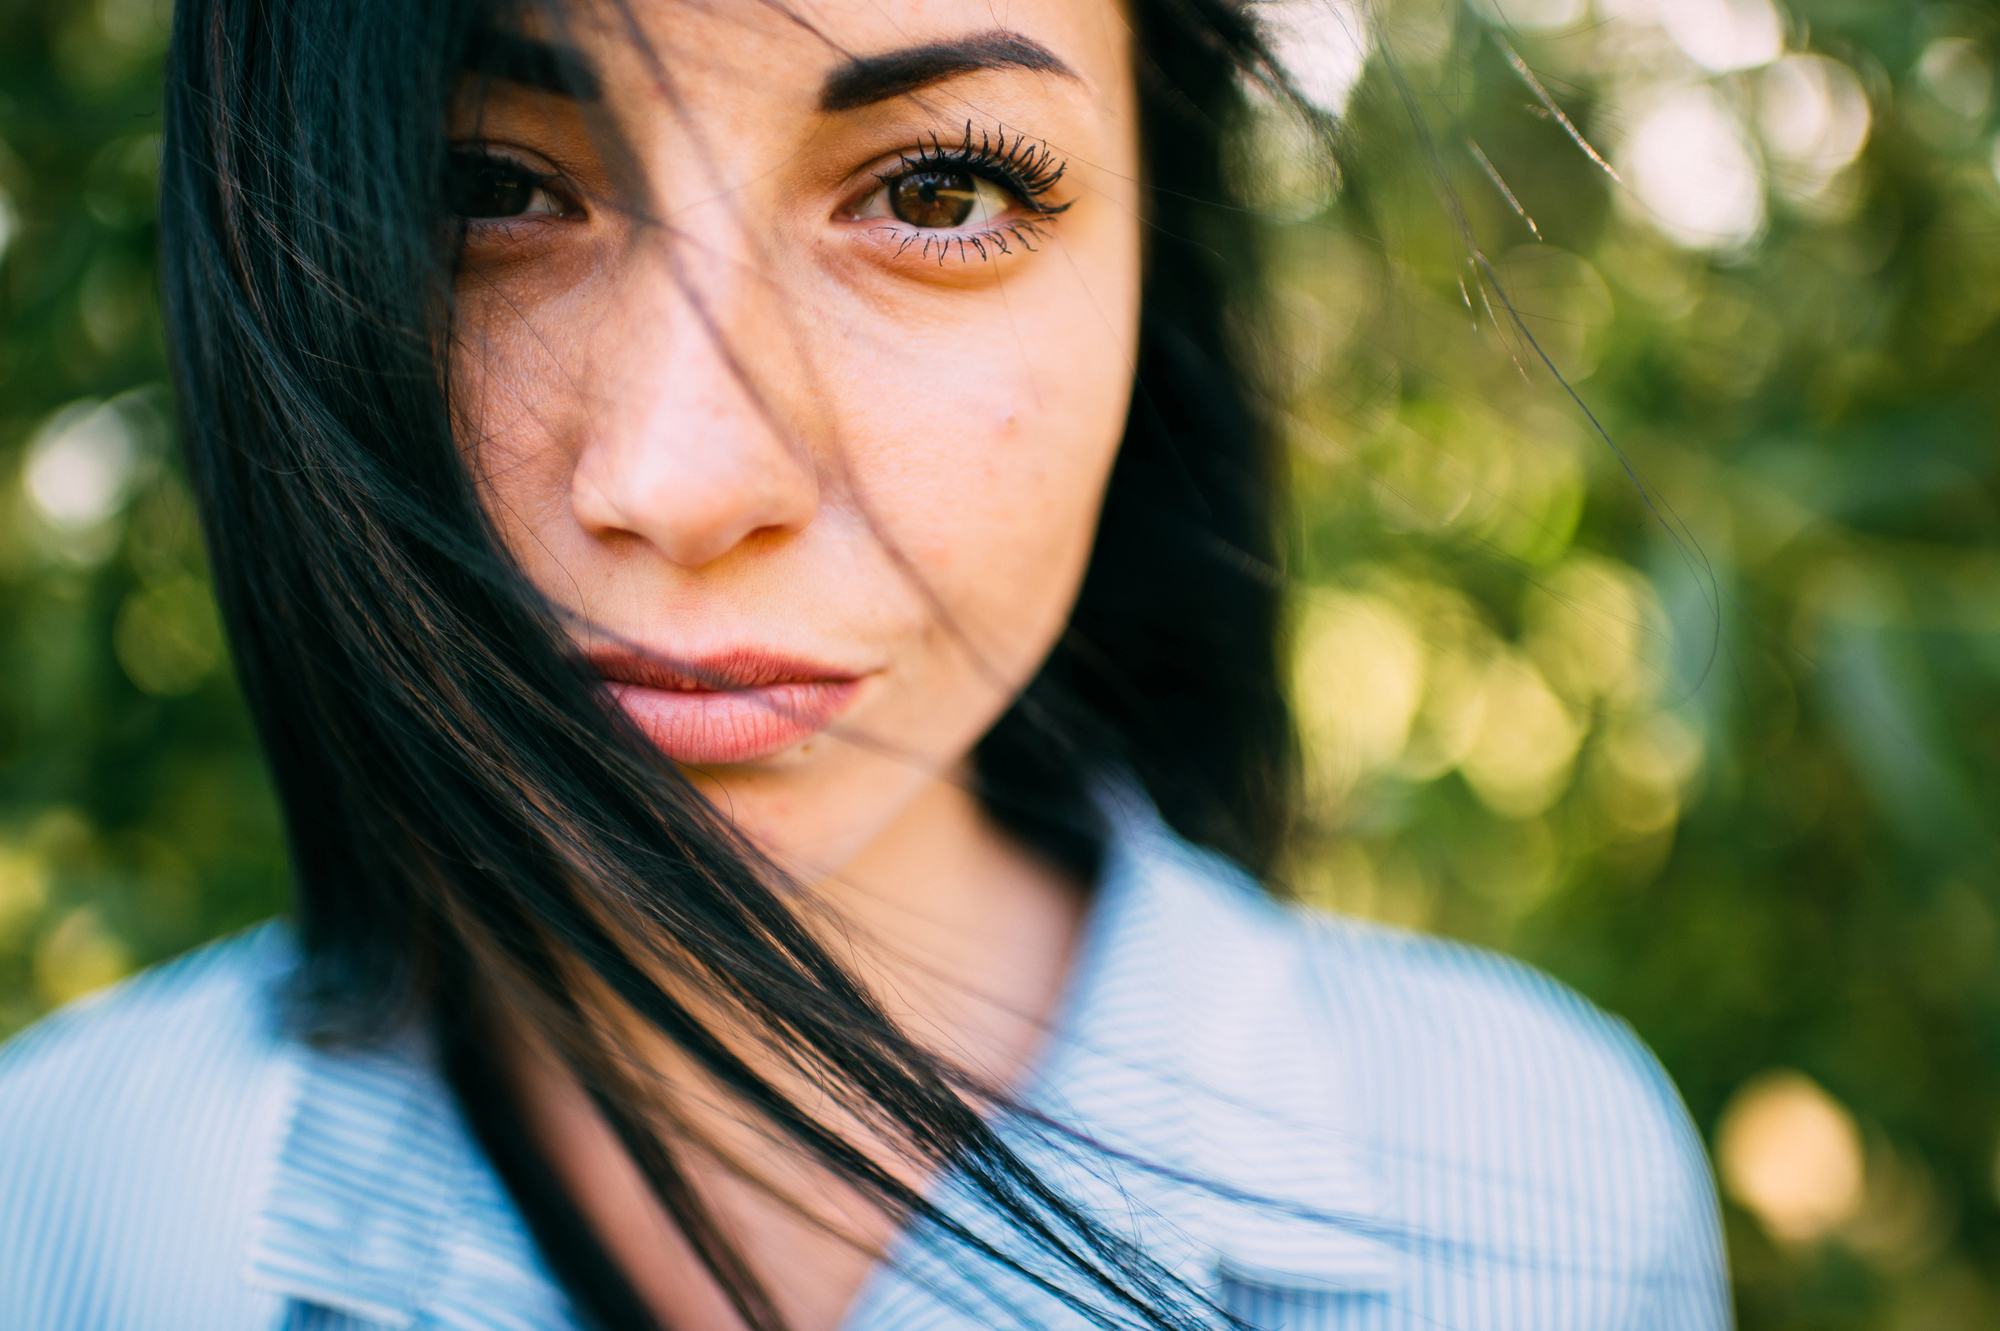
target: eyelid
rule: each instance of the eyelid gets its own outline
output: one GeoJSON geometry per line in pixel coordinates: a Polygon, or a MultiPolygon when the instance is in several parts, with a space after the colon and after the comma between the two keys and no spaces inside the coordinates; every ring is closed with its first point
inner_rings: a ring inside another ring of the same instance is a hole
{"type": "Polygon", "coordinates": [[[478,138],[449,140],[447,147],[450,152],[484,155],[511,162],[537,174],[562,175],[561,170],[545,156],[523,146],[503,141],[478,138]]]}
{"type": "Polygon", "coordinates": [[[585,195],[569,175],[543,155],[515,144],[481,139],[452,140],[446,145],[449,152],[481,155],[505,162],[519,169],[534,182],[536,188],[547,191],[572,212],[582,212],[585,207],[585,195]]]}

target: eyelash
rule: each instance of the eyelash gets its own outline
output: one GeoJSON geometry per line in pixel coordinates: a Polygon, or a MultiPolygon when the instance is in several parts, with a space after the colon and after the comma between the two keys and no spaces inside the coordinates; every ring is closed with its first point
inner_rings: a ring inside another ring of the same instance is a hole
{"type": "Polygon", "coordinates": [[[470,141],[451,145],[451,168],[454,172],[482,162],[500,166],[535,193],[544,195],[557,206],[554,212],[529,211],[518,214],[489,216],[459,215],[462,224],[484,230],[506,232],[525,222],[572,217],[580,211],[580,206],[564,177],[558,173],[538,170],[516,154],[496,145],[470,141]]]}
{"type": "Polygon", "coordinates": [[[956,170],[984,178],[1011,193],[1032,215],[1005,221],[985,231],[968,234],[911,230],[903,234],[898,256],[917,244],[921,258],[931,258],[934,249],[941,266],[954,250],[961,260],[990,258],[989,244],[1003,254],[1012,252],[1007,242],[1010,236],[1031,253],[1036,241],[1047,237],[1040,223],[1066,212],[1071,203],[1049,204],[1044,199],[1060,182],[1069,164],[1044,143],[1016,133],[1010,140],[1004,127],[991,135],[967,122],[960,143],[949,147],[934,133],[928,144],[899,155],[897,170],[876,173],[882,188],[911,172],[956,170]]]}
{"type": "Polygon", "coordinates": [[[968,121],[960,145],[947,149],[935,134],[928,146],[919,145],[914,154],[900,154],[898,171],[879,173],[877,178],[885,183],[913,171],[957,169],[984,176],[1008,189],[1039,215],[1050,216],[1066,211],[1069,204],[1047,205],[1040,200],[1059,183],[1068,166],[1045,144],[1017,134],[1010,142],[1003,128],[995,138],[980,130],[975,144],[973,127],[968,121]]]}

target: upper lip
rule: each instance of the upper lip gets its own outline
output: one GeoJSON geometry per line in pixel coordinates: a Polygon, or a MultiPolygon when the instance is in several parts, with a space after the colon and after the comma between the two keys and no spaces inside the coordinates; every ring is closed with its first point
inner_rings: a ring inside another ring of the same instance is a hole
{"type": "Polygon", "coordinates": [[[721,692],[790,683],[838,683],[852,680],[867,672],[848,670],[806,658],[746,648],[693,656],[648,653],[626,647],[594,646],[583,654],[596,673],[606,681],[669,691],[694,692],[721,692]]]}

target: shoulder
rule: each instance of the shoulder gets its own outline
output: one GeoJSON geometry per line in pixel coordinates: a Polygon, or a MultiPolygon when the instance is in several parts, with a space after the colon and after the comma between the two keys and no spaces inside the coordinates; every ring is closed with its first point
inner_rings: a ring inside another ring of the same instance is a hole
{"type": "Polygon", "coordinates": [[[278,1027],[275,991],[292,968],[293,946],[283,927],[268,925],[197,951],[54,1014],[0,1048],[0,1230],[13,1236],[0,1252],[0,1324],[60,1328],[107,1325],[202,1326],[221,1328],[269,1324],[276,1313],[241,1282],[254,1193],[282,1122],[287,1090],[288,1045],[278,1027]]]}
{"type": "Polygon", "coordinates": [[[1703,1329],[1729,1323],[1720,1219],[1705,1149],[1670,1078],[1629,1026],[1536,969],[1480,949],[1372,924],[1320,917],[1297,925],[1322,1000],[1327,1039],[1351,1076],[1366,1084],[1367,1128],[1406,1220],[1415,1230],[1465,1244],[1468,1273],[1487,1266],[1499,1285],[1524,1280],[1509,1272],[1566,1269],[1565,1288],[1594,1324],[1703,1329]]]}
{"type": "MultiPolygon", "coordinates": [[[[1301,1036],[1332,1042],[1354,1056],[1389,1062],[1375,1071],[1400,1076],[1480,1079],[1538,1101],[1549,1092],[1572,1104],[1593,1086],[1640,1093],[1649,1100],[1671,1093],[1657,1064],[1629,1028],[1553,978],[1521,962],[1474,946],[1359,919],[1325,913],[1276,902],[1242,871],[1219,857],[1170,840],[1149,858],[1153,886],[1169,899],[1174,935],[1197,944],[1188,955],[1204,958],[1220,990],[1270,992],[1278,982],[1292,1013],[1279,1017],[1301,1036]]],[[[1242,1020],[1269,1021],[1272,1013],[1243,1011],[1242,1020]]]]}
{"type": "MultiPolygon", "coordinates": [[[[1458,1254],[1456,1269],[1479,1298],[1496,1298],[1538,1271],[1577,1271],[1582,1258],[1602,1276],[1565,1278],[1565,1298],[1600,1300],[1598,1324],[1646,1326],[1664,1315],[1691,1329],[1725,1324],[1723,1261],[1711,1175],[1699,1137],[1666,1073],[1629,1027],[1554,979],[1513,959],[1448,940],[1280,905],[1222,860],[1184,849],[1167,869],[1187,903],[1175,912],[1203,942],[1187,954],[1206,968],[1212,1007],[1229,1012],[1235,993],[1257,992],[1256,1010],[1236,1005],[1222,1039],[1248,1049],[1268,1040],[1256,1028],[1280,1029],[1287,1054],[1317,1071],[1308,1083],[1324,1111],[1299,1108],[1343,1140],[1363,1146],[1359,1167],[1376,1180],[1386,1227],[1424,1245],[1445,1245],[1458,1254]]],[[[1276,1062],[1266,1042],[1260,1066],[1276,1062]]]]}
{"type": "Polygon", "coordinates": [[[1576,1130],[1628,1143],[1634,1133],[1678,1140],[1686,1134],[1686,1114],[1667,1076],[1630,1027],[1547,975],[1519,961],[1476,947],[1362,920],[1303,909],[1274,901],[1227,861],[1183,847],[1164,867],[1170,890],[1181,897],[1178,931],[1196,936],[1219,993],[1253,991],[1284,1005],[1283,1012],[1241,1010],[1235,1020],[1287,1026],[1294,1040],[1368,1078],[1383,1097],[1421,1096],[1434,1107],[1432,1121],[1440,1129],[1462,1114],[1489,1125],[1504,1117],[1529,1137],[1570,1137],[1576,1130]]]}
{"type": "Polygon", "coordinates": [[[1502,1103],[1542,1114],[1560,1110],[1564,1119],[1596,1111],[1610,1123],[1631,1121],[1611,1110],[1646,1108],[1648,1117],[1679,1119],[1679,1101],[1658,1065],[1628,1026],[1549,976],[1523,963],[1473,946],[1364,921],[1288,910],[1313,981],[1331,1021],[1359,1047],[1372,1046],[1418,1082],[1446,1078],[1506,1092],[1502,1103]]]}
{"type": "Polygon", "coordinates": [[[0,1047],[0,1160],[19,1155],[14,1146],[23,1136],[117,1129],[137,1135],[172,1132],[179,1116],[170,1109],[183,1097],[233,1097],[270,1069],[285,1045],[276,1020],[276,993],[295,961],[294,949],[284,927],[272,923],[204,947],[60,1010],[0,1047]]]}

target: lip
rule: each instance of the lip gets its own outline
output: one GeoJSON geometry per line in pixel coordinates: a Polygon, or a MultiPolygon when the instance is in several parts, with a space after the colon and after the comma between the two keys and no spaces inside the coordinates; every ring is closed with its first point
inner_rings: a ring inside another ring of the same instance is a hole
{"type": "Polygon", "coordinates": [[[776,755],[825,730],[856,699],[866,675],[813,661],[754,650],[740,650],[692,658],[661,659],[622,649],[597,648],[585,656],[625,712],[663,753],[676,762],[694,765],[740,764],[776,755]]]}

